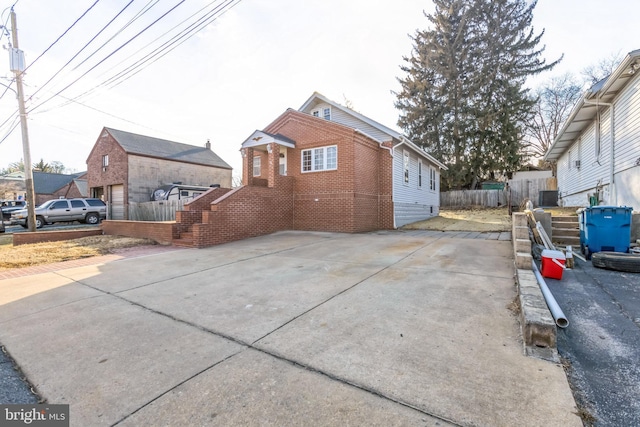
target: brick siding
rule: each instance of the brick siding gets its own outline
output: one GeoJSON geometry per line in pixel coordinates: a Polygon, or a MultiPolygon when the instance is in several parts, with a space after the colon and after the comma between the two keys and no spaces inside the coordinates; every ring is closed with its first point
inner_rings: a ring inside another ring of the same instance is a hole
{"type": "Polygon", "coordinates": [[[118,235],[130,237],[145,238],[151,239],[160,244],[167,245],[171,245],[176,234],[174,231],[178,225],[173,221],[162,222],[113,220],[106,220],[101,223],[102,232],[107,235],[118,235]]]}
{"type": "Polygon", "coordinates": [[[44,231],[40,230],[35,232],[25,232],[13,234],[13,245],[16,246],[25,244],[29,244],[45,242],[61,241],[75,239],[90,236],[102,235],[103,231],[100,229],[93,229],[89,230],[68,230],[44,231]]]}

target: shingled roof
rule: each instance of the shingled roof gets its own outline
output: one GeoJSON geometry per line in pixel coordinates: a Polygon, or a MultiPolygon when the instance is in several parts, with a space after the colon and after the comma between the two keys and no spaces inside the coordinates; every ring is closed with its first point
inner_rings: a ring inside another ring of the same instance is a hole
{"type": "Polygon", "coordinates": [[[33,179],[35,192],[39,194],[52,194],[81,176],[87,172],[83,172],[72,174],[63,174],[49,173],[37,171],[33,171],[33,179]]]}
{"type": "Polygon", "coordinates": [[[173,160],[177,161],[227,169],[233,168],[211,150],[205,147],[200,147],[176,142],[132,133],[105,127],[105,129],[127,153],[132,154],[150,157],[173,160]]]}

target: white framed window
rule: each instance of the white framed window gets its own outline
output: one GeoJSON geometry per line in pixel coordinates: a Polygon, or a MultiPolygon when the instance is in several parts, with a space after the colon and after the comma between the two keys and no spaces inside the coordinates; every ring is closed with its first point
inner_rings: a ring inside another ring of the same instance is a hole
{"type": "Polygon", "coordinates": [[[253,159],[253,175],[254,177],[262,175],[261,174],[261,159],[259,156],[255,156],[253,159]]]}
{"type": "Polygon", "coordinates": [[[337,170],[337,146],[320,147],[301,151],[301,166],[302,172],[310,172],[328,170],[337,170]]]}
{"type": "Polygon", "coordinates": [[[422,173],[423,167],[422,160],[420,159],[418,159],[418,181],[417,185],[420,190],[422,187],[422,173]]]}
{"type": "Polygon", "coordinates": [[[410,160],[410,156],[408,151],[403,151],[403,173],[404,185],[408,185],[409,183],[409,174],[410,160]]]}
{"type": "Polygon", "coordinates": [[[319,117],[320,115],[320,114],[319,110],[314,110],[316,111],[312,111],[312,115],[315,117],[319,117]]]}
{"type": "Polygon", "coordinates": [[[323,108],[323,118],[326,120],[331,120],[331,109],[327,107],[328,108],[323,108]]]}
{"type": "Polygon", "coordinates": [[[429,187],[431,191],[436,191],[437,182],[436,181],[436,169],[430,166],[429,171],[429,187]]]}
{"type": "Polygon", "coordinates": [[[109,158],[108,154],[102,156],[102,165],[103,167],[107,167],[109,164],[109,158]]]}

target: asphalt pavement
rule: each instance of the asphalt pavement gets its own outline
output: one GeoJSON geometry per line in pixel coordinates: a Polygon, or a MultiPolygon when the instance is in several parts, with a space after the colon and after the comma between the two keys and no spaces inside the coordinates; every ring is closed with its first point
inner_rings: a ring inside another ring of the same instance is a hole
{"type": "Polygon", "coordinates": [[[0,280],[0,340],[47,403],[70,403],[71,426],[243,425],[518,426],[582,426],[562,365],[525,356],[517,318],[512,309],[516,294],[513,254],[509,233],[403,232],[398,231],[357,234],[282,232],[204,249],[186,249],[0,280]]]}
{"type": "Polygon", "coordinates": [[[573,388],[576,401],[592,415],[593,425],[603,427],[640,426],[640,274],[619,272],[593,267],[592,262],[576,259],[576,268],[564,272],[562,280],[546,279],[547,284],[569,320],[569,327],[558,330],[557,341],[558,352],[569,364],[568,375],[573,388]]]}

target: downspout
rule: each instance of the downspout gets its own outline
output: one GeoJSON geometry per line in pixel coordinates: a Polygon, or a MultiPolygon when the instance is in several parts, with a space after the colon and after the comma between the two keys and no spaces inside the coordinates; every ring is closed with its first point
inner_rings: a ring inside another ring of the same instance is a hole
{"type": "Polygon", "coordinates": [[[614,178],[614,150],[615,144],[614,137],[615,133],[614,108],[614,104],[602,102],[598,99],[594,102],[584,99],[583,101],[585,104],[599,106],[606,106],[610,107],[610,138],[611,142],[610,159],[610,169],[609,173],[610,177],[610,181],[609,182],[611,187],[610,194],[610,199],[609,204],[613,206],[617,205],[617,195],[615,183],[614,178]]]}

